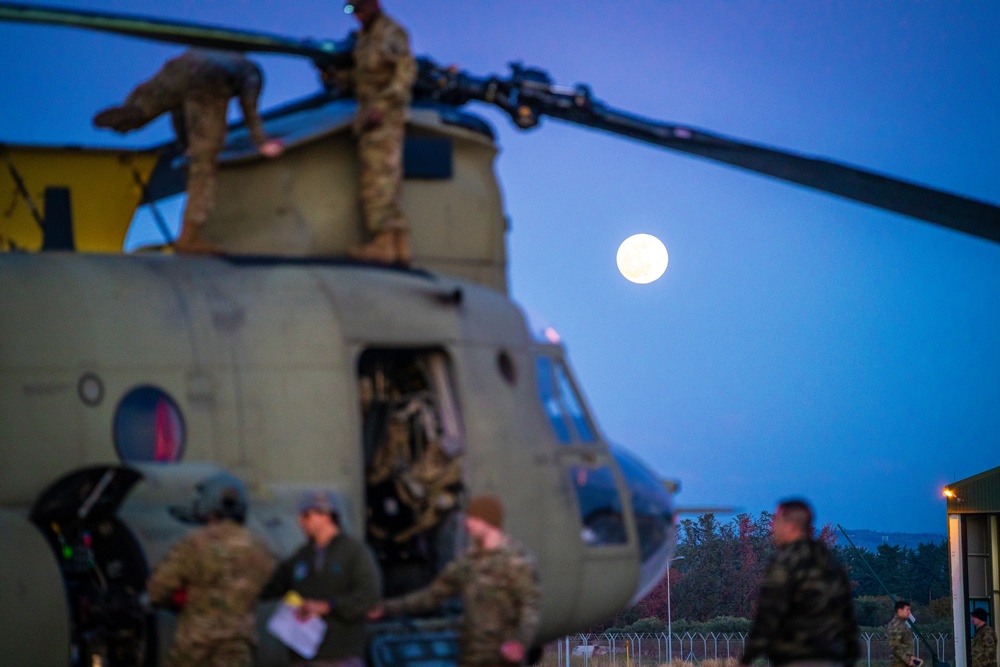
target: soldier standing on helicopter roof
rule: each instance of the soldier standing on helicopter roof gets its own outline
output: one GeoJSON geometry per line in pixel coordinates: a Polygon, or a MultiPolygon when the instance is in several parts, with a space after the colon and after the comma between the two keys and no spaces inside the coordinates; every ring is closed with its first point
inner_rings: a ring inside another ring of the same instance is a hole
{"type": "Polygon", "coordinates": [[[406,31],[382,10],[379,0],[346,0],[345,12],[353,14],[362,27],[355,34],[355,44],[352,52],[354,67],[349,70],[324,69],[321,73],[324,82],[346,92],[354,91],[358,106],[353,128],[358,141],[358,155],[360,166],[360,193],[364,220],[371,237],[367,243],[348,252],[352,258],[388,264],[394,263],[409,264],[411,258],[407,222],[401,208],[402,190],[402,161],[405,124],[417,71],[406,31]]]}
{"type": "Polygon", "coordinates": [[[138,85],[120,106],[108,108],[96,114],[93,121],[96,126],[125,133],[141,128],[164,113],[170,112],[178,143],[186,149],[188,159],[187,200],[180,233],[174,245],[178,253],[214,253],[218,249],[202,239],[202,229],[214,207],[217,194],[217,159],[223,148],[227,129],[226,115],[230,98],[238,97],[246,126],[254,143],[265,157],[276,157],[284,151],[282,143],[265,135],[257,105],[263,82],[260,68],[240,53],[192,49],[167,62],[151,79],[138,85]]]}

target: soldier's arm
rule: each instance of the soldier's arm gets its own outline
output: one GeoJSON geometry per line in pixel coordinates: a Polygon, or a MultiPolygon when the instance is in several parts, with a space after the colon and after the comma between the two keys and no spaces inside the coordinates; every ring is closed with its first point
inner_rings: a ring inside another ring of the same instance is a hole
{"type": "Polygon", "coordinates": [[[408,105],[412,96],[412,89],[416,79],[417,69],[416,62],[410,49],[409,39],[405,31],[401,29],[392,31],[387,35],[381,49],[384,57],[394,64],[394,69],[392,78],[386,87],[380,92],[379,97],[387,106],[399,107],[408,105]]]}
{"type": "Polygon", "coordinates": [[[541,593],[536,568],[533,562],[527,558],[519,562],[518,573],[518,579],[520,604],[518,634],[517,638],[523,646],[528,647],[535,636],[540,620],[540,611],[541,593]]]}
{"type": "Polygon", "coordinates": [[[243,80],[239,95],[239,99],[244,121],[253,142],[260,149],[268,140],[258,108],[259,98],[263,84],[263,77],[261,71],[255,64],[248,62],[243,71],[243,80]]]}
{"type": "Polygon", "coordinates": [[[446,601],[460,595],[464,578],[464,558],[460,557],[448,564],[442,572],[425,588],[411,593],[402,597],[387,600],[383,603],[386,613],[390,615],[401,615],[419,613],[438,608],[446,601]]]}
{"type": "Polygon", "coordinates": [[[269,582],[276,570],[276,561],[265,543],[259,539],[255,539],[256,548],[253,558],[252,573],[254,577],[255,585],[262,590],[265,585],[269,582]]]}
{"type": "Polygon", "coordinates": [[[176,592],[186,587],[188,583],[188,577],[186,567],[194,557],[189,538],[184,538],[172,547],[162,561],[157,565],[147,583],[147,593],[152,604],[157,605],[166,605],[172,603],[176,592]]]}
{"type": "Polygon", "coordinates": [[[787,564],[776,558],[769,566],[765,574],[760,593],[757,613],[753,621],[744,652],[740,662],[748,664],[756,658],[767,654],[772,642],[787,617],[790,596],[791,574],[787,564]]]}
{"type": "Polygon", "coordinates": [[[376,605],[380,597],[381,584],[378,568],[374,558],[366,547],[361,546],[352,564],[352,578],[353,586],[349,592],[327,601],[330,606],[330,613],[346,621],[359,621],[364,619],[366,613],[376,605]]]}

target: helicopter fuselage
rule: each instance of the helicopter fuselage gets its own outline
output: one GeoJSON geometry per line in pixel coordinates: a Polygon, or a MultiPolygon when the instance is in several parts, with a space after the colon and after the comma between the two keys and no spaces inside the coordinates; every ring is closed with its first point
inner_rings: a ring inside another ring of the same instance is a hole
{"type": "MultiPolygon", "coordinates": [[[[590,626],[616,612],[657,582],[673,548],[670,496],[664,490],[650,505],[639,489],[651,480],[610,450],[589,414],[559,345],[535,339],[520,310],[505,295],[475,284],[434,274],[322,261],[257,258],[190,258],[155,255],[120,256],[43,253],[0,255],[0,273],[10,287],[0,300],[0,521],[14,548],[4,550],[0,634],[13,664],[67,664],[67,653],[86,651],[102,630],[86,624],[80,604],[96,610],[98,597],[107,609],[139,597],[147,571],[189,527],[171,516],[168,507],[190,502],[194,484],[219,467],[240,476],[252,490],[248,525],[266,537],[277,555],[287,555],[302,541],[295,520],[295,498],[303,488],[328,488],[343,502],[347,530],[369,538],[384,509],[372,488],[372,413],[386,382],[398,385],[393,400],[405,402],[408,373],[423,377],[448,454],[461,466],[460,498],[466,493],[494,493],[505,501],[509,531],[537,556],[544,593],[539,643],[590,626]]],[[[136,611],[117,615],[147,652],[166,645],[171,625],[167,614],[143,622],[136,611]]],[[[392,552],[382,566],[398,566],[400,552],[392,552]]],[[[425,564],[432,572],[444,563],[425,564]]]]}

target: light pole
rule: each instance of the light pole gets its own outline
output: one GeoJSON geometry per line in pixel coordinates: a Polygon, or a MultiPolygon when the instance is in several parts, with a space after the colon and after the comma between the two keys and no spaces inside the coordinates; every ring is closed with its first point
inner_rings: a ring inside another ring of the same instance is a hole
{"type": "Polygon", "coordinates": [[[667,596],[668,646],[667,645],[668,660],[668,664],[672,666],[672,629],[671,606],[670,575],[671,563],[678,560],[684,559],[683,555],[671,559],[668,563],[668,569],[666,574],[667,596]]]}

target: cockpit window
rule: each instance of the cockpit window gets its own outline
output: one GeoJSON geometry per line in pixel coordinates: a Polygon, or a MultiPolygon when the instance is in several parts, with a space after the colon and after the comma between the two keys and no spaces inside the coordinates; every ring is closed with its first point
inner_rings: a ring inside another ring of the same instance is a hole
{"type": "Polygon", "coordinates": [[[642,561],[652,558],[667,542],[670,536],[669,530],[673,523],[672,499],[660,480],[638,460],[620,449],[614,448],[613,454],[629,488],[638,534],[642,561]]]}
{"type": "Polygon", "coordinates": [[[611,468],[606,466],[594,468],[582,466],[571,466],[569,472],[576,492],[583,525],[582,539],[589,546],[596,546],[624,544],[628,541],[621,501],[611,468]]]}
{"type": "Polygon", "coordinates": [[[583,406],[583,402],[570,380],[568,371],[564,363],[546,356],[538,356],[537,363],[539,396],[556,436],[561,443],[568,444],[576,442],[591,443],[596,441],[595,432],[583,406]]]}
{"type": "Polygon", "coordinates": [[[586,442],[591,442],[595,440],[593,432],[579,396],[569,379],[567,370],[563,362],[558,362],[554,367],[559,393],[574,427],[579,440],[586,442]]]}
{"type": "Polygon", "coordinates": [[[552,425],[556,436],[561,443],[570,443],[572,439],[564,408],[559,400],[552,370],[552,360],[547,357],[539,356],[537,362],[539,395],[544,409],[552,425]]]}
{"type": "Polygon", "coordinates": [[[140,386],[129,391],[121,400],[116,410],[114,421],[114,442],[120,459],[124,462],[177,462],[182,458],[185,435],[183,419],[175,401],[164,391],[152,386],[140,386]]]}

